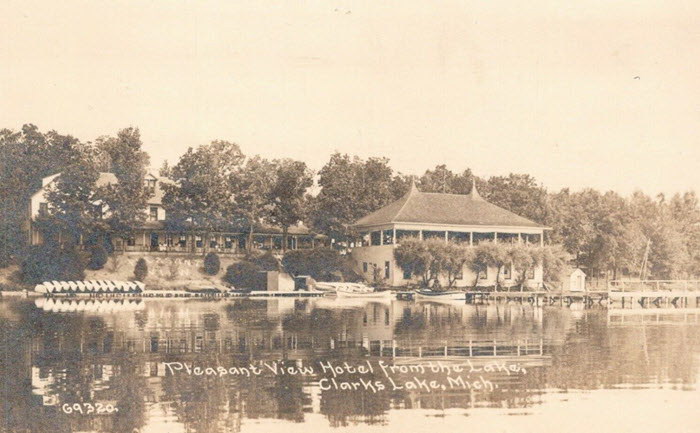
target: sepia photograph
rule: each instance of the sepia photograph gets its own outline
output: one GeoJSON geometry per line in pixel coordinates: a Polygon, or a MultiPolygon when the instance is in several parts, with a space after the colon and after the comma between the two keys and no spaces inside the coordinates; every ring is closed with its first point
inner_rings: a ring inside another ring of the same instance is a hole
{"type": "Polygon", "coordinates": [[[386,0],[1,0],[0,5],[0,433],[428,433],[451,432],[536,433],[700,433],[700,57],[700,3],[684,0],[532,0],[386,0]]]}

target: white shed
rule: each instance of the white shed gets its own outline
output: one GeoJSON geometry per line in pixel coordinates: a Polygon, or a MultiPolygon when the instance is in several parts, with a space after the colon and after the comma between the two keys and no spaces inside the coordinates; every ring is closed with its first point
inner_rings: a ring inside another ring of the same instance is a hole
{"type": "Polygon", "coordinates": [[[568,269],[564,274],[562,279],[563,291],[580,292],[585,291],[585,283],[586,275],[584,271],[579,268],[575,268],[573,269],[568,269]]]}

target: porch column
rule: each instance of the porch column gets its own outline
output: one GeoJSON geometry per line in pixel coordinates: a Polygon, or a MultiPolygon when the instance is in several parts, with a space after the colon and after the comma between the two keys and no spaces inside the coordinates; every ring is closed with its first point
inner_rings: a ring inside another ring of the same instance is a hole
{"type": "Polygon", "coordinates": [[[521,244],[522,242],[521,234],[522,233],[518,232],[518,244],[521,244]]]}
{"type": "Polygon", "coordinates": [[[143,231],[143,245],[145,249],[148,249],[148,245],[146,241],[146,231],[143,231]]]}
{"type": "Polygon", "coordinates": [[[384,230],[380,229],[379,231],[380,235],[380,245],[384,245],[384,230]]]}
{"type": "Polygon", "coordinates": [[[542,232],[540,235],[540,247],[543,247],[544,245],[544,239],[543,239],[544,237],[542,232]]]}

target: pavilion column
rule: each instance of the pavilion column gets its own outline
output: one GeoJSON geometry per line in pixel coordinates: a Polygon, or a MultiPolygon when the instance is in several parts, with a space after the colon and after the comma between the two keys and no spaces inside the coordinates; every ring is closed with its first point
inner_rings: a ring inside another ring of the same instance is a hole
{"type": "Polygon", "coordinates": [[[494,243],[497,243],[497,234],[499,233],[495,232],[494,233],[494,238],[493,236],[494,243]]]}
{"type": "Polygon", "coordinates": [[[470,232],[469,235],[469,240],[470,246],[473,246],[473,232],[470,232]]]}
{"type": "Polygon", "coordinates": [[[380,236],[380,246],[383,245],[384,245],[384,230],[379,229],[381,230],[379,230],[380,236]]]}
{"type": "Polygon", "coordinates": [[[448,241],[448,231],[445,231],[445,233],[444,238],[446,243],[448,243],[449,239],[448,241]]]}
{"type": "Polygon", "coordinates": [[[419,230],[419,240],[421,240],[422,242],[423,238],[423,231],[421,230],[419,230]]]}
{"type": "Polygon", "coordinates": [[[392,229],[392,242],[395,246],[397,244],[396,233],[396,229],[394,226],[392,229]]]}
{"type": "Polygon", "coordinates": [[[543,247],[544,245],[543,233],[541,233],[540,236],[540,247],[543,247]]]}
{"type": "Polygon", "coordinates": [[[519,231],[518,236],[518,243],[521,244],[522,242],[521,234],[519,231]]]}

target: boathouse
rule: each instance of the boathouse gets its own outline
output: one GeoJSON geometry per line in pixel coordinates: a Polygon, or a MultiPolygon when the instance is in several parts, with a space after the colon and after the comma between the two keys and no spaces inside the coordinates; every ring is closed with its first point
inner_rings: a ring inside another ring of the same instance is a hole
{"type": "MultiPolygon", "coordinates": [[[[381,279],[391,286],[403,286],[416,282],[416,276],[407,274],[395,263],[394,250],[401,240],[408,237],[417,237],[421,239],[438,238],[448,241],[463,242],[473,246],[485,241],[501,243],[521,242],[538,245],[543,245],[543,233],[546,227],[486,201],[479,194],[474,183],[470,194],[423,193],[413,184],[403,197],[356,221],[353,226],[360,236],[352,243],[352,254],[358,271],[369,280],[381,279]]],[[[473,286],[476,277],[466,266],[456,283],[458,287],[473,286]]],[[[479,276],[478,286],[493,286],[496,280],[496,270],[492,268],[479,276]]],[[[536,288],[542,285],[542,269],[539,265],[528,277],[527,286],[536,288]]],[[[515,283],[512,267],[506,266],[502,269],[500,278],[501,284],[507,286],[515,283]]]]}

